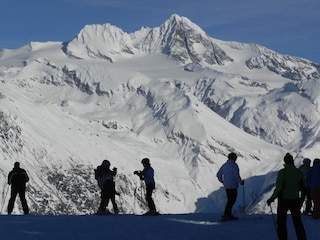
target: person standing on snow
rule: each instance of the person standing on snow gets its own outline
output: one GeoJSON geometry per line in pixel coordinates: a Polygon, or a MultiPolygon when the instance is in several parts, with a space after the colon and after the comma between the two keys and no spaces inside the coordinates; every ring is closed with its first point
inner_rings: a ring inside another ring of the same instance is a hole
{"type": "Polygon", "coordinates": [[[306,186],[304,176],[302,172],[294,166],[293,158],[291,154],[287,153],[284,158],[284,168],[279,171],[276,182],[276,186],[274,191],[271,197],[267,201],[268,206],[278,197],[277,220],[277,228],[278,236],[280,240],[288,240],[287,231],[287,227],[286,223],[287,215],[288,210],[290,210],[292,219],[294,224],[296,235],[298,240],[306,240],[306,233],[301,219],[300,206],[300,201],[299,194],[302,188],[306,186]]]}
{"type": "Polygon", "coordinates": [[[143,215],[156,215],[158,214],[153,200],[152,197],[153,190],[155,189],[154,173],[154,169],[151,166],[150,161],[148,158],[144,158],[141,162],[144,168],[142,171],[134,171],[134,174],[138,175],[142,181],[143,179],[146,185],[146,200],[148,205],[149,211],[143,215]]]}
{"type": "Polygon", "coordinates": [[[245,181],[241,179],[240,174],[239,168],[236,162],[238,156],[234,153],[229,153],[227,162],[223,164],[219,170],[216,175],[219,181],[224,185],[227,197],[227,202],[225,207],[224,214],[222,217],[222,220],[234,220],[239,219],[233,215],[232,212],[233,205],[235,204],[237,197],[237,192],[238,186],[239,184],[243,185],[245,181]]]}
{"type": "Polygon", "coordinates": [[[304,201],[305,203],[305,208],[303,212],[304,214],[309,215],[312,213],[312,205],[311,190],[310,183],[307,179],[307,175],[311,167],[310,168],[311,161],[309,158],[305,158],[303,159],[303,163],[299,168],[299,169],[304,175],[305,181],[306,179],[306,184],[307,184],[304,191],[302,193],[301,199],[300,210],[303,206],[304,201]]]}
{"type": "Polygon", "coordinates": [[[310,170],[307,175],[307,179],[309,180],[311,188],[311,194],[314,206],[312,213],[312,218],[316,219],[320,219],[320,159],[316,159],[318,158],[314,159],[312,168],[310,170]]]}
{"type": "Polygon", "coordinates": [[[14,164],[14,168],[9,172],[8,179],[8,184],[11,185],[11,196],[9,201],[8,208],[7,210],[9,215],[13,212],[14,204],[17,194],[19,194],[19,195],[24,213],[25,214],[29,214],[29,210],[25,196],[26,187],[26,183],[29,181],[29,177],[24,169],[20,168],[20,164],[19,162],[15,162],[14,164]]]}
{"type": "Polygon", "coordinates": [[[110,162],[107,160],[103,160],[102,164],[95,169],[95,178],[98,182],[98,185],[101,190],[101,200],[98,212],[99,215],[105,215],[109,213],[105,211],[107,206],[108,206],[109,200],[111,200],[113,206],[114,214],[118,214],[119,212],[115,199],[116,192],[115,187],[114,177],[117,173],[117,168],[113,168],[113,170],[110,170],[110,162]]]}

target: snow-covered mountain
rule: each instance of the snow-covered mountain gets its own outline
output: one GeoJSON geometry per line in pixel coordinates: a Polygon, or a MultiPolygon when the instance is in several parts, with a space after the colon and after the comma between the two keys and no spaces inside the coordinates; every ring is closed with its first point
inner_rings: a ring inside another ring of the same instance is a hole
{"type": "Polygon", "coordinates": [[[32,211],[38,214],[86,214],[96,211],[100,200],[99,191],[93,176],[93,169],[105,159],[109,159],[112,165],[118,168],[116,184],[121,196],[117,199],[122,213],[141,212],[145,210],[143,185],[132,172],[141,169],[140,159],[149,157],[155,170],[157,186],[155,200],[158,210],[167,213],[202,212],[221,212],[225,203],[224,190],[215,177],[217,170],[226,160],[227,155],[231,150],[237,153],[242,177],[246,179],[244,201],[239,197],[236,209],[243,209],[244,202],[248,212],[266,212],[265,199],[272,189],[277,171],[282,165],[282,157],[288,150],[297,156],[295,164],[299,165],[303,157],[317,158],[319,123],[319,65],[305,59],[282,55],[258,45],[223,41],[210,37],[199,27],[183,16],[173,15],[164,24],[155,28],[143,28],[133,33],[126,33],[111,24],[85,26],[75,38],[68,42],[34,42],[15,50],[0,49],[0,147],[0,180],[2,205],[6,205],[8,200],[6,178],[15,161],[20,161],[31,177],[27,195],[32,211]]]}

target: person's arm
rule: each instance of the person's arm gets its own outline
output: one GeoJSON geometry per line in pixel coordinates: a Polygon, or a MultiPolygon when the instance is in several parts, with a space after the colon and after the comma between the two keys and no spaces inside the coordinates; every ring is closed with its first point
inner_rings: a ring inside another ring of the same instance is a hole
{"type": "Polygon", "coordinates": [[[267,204],[270,205],[272,201],[273,202],[276,198],[278,198],[282,190],[283,185],[284,177],[283,171],[280,171],[278,174],[276,182],[276,186],[274,191],[271,197],[267,200],[267,204]]]}
{"type": "Polygon", "coordinates": [[[115,166],[112,171],[111,169],[110,171],[113,176],[116,176],[117,172],[117,168],[115,166]]]}
{"type": "Polygon", "coordinates": [[[236,163],[235,172],[235,178],[239,184],[243,185],[244,181],[241,179],[240,172],[238,165],[236,163]]]}
{"type": "Polygon", "coordinates": [[[24,171],[26,183],[27,182],[29,181],[29,179],[28,175],[26,171],[24,171]]]}
{"type": "Polygon", "coordinates": [[[8,176],[8,184],[11,185],[12,181],[12,173],[10,172],[8,176]]]}
{"type": "Polygon", "coordinates": [[[220,181],[223,185],[224,182],[223,177],[223,173],[222,166],[218,171],[216,175],[217,179],[218,177],[219,183],[220,181]]]}
{"type": "Polygon", "coordinates": [[[134,171],[134,174],[138,176],[139,176],[140,180],[144,180],[143,172],[141,171],[134,171]]]}

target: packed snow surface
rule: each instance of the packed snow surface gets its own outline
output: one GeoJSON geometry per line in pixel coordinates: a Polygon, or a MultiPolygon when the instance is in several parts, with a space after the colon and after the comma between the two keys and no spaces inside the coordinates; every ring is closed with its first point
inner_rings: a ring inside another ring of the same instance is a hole
{"type": "MultiPolygon", "coordinates": [[[[182,240],[246,240],[250,239],[257,240],[268,240],[277,238],[272,215],[251,215],[236,221],[220,223],[215,221],[219,216],[212,214],[168,214],[168,215],[144,217],[129,215],[107,216],[86,215],[82,216],[66,216],[62,215],[58,216],[0,216],[0,221],[1,239],[12,240],[54,240],[58,239],[62,240],[73,239],[89,240],[96,239],[127,240],[182,240]]],[[[309,217],[303,215],[303,220],[307,235],[308,240],[318,240],[320,232],[318,226],[319,222],[313,220],[309,217]]],[[[296,239],[291,217],[288,215],[288,239],[296,239]]]]}

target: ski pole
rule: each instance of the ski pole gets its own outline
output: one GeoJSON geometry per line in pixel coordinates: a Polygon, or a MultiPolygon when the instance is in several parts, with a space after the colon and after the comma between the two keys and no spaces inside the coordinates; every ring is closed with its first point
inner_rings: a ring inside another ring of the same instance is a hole
{"type": "Polygon", "coordinates": [[[271,204],[269,205],[270,207],[270,209],[273,221],[275,230],[276,230],[277,235],[278,239],[279,239],[277,226],[274,215],[272,209],[271,204]]]}
{"type": "Polygon", "coordinates": [[[245,189],[244,182],[242,186],[243,186],[243,215],[245,216],[243,216],[245,220],[246,211],[245,206],[245,189]]]}
{"type": "Polygon", "coordinates": [[[136,207],[136,203],[137,193],[137,185],[134,190],[134,198],[133,209],[135,212],[136,207]]]}
{"type": "Polygon", "coordinates": [[[141,198],[143,199],[144,192],[144,188],[143,181],[141,178],[140,182],[141,194],[141,198]]]}

